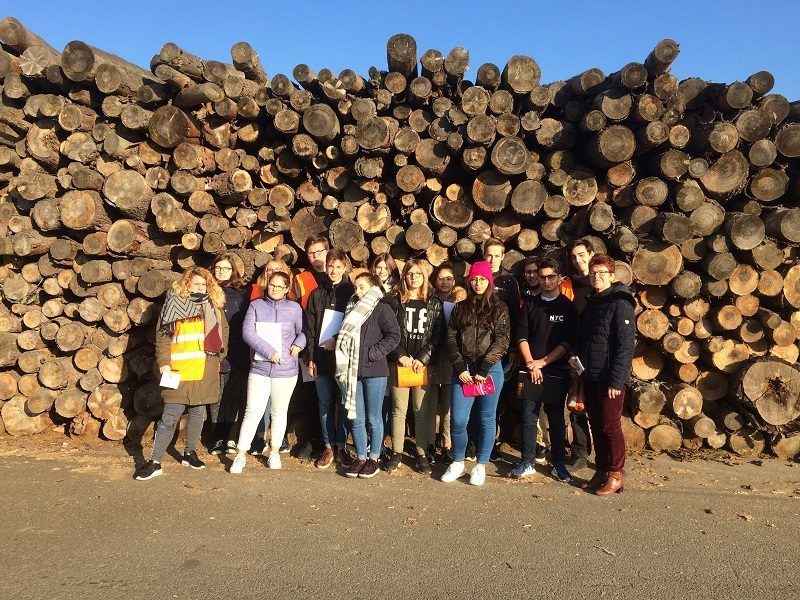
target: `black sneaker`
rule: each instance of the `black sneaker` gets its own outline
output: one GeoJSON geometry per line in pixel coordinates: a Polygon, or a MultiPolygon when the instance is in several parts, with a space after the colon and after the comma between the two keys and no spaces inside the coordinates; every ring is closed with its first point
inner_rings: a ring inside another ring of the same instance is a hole
{"type": "Polygon", "coordinates": [[[455,461],[451,448],[443,448],[442,450],[441,459],[444,465],[448,466],[455,461]]]}
{"type": "Polygon", "coordinates": [[[361,459],[356,459],[351,466],[345,473],[347,477],[354,478],[358,477],[360,473],[366,466],[368,461],[361,459]]]}
{"type": "Polygon", "coordinates": [[[160,463],[150,460],[139,467],[134,474],[134,479],[139,480],[147,480],[162,475],[163,471],[160,463]]]}
{"type": "Polygon", "coordinates": [[[416,464],[418,472],[428,475],[432,473],[432,469],[429,460],[424,456],[418,456],[416,464]]]}
{"type": "Polygon", "coordinates": [[[248,449],[248,454],[255,456],[263,454],[266,444],[263,438],[257,438],[253,440],[253,441],[249,450],[248,449]]]}
{"type": "Polygon", "coordinates": [[[435,444],[430,444],[426,453],[426,457],[429,463],[432,465],[436,464],[436,458],[437,454],[435,444]]]}
{"type": "Polygon", "coordinates": [[[282,454],[289,453],[290,451],[290,447],[287,436],[284,436],[283,440],[279,449],[279,453],[282,454]]]}
{"type": "Polygon", "coordinates": [[[181,463],[184,466],[188,466],[192,468],[198,470],[205,468],[205,463],[200,460],[195,451],[188,453],[184,453],[181,463]]]}
{"type": "Polygon", "coordinates": [[[397,452],[393,452],[389,459],[385,462],[384,469],[388,472],[392,472],[396,471],[399,467],[402,461],[402,454],[397,452]]]}
{"type": "Polygon", "coordinates": [[[306,460],[310,460],[313,452],[313,447],[308,441],[303,444],[296,444],[294,448],[293,447],[293,452],[296,458],[306,460]]]}
{"type": "Polygon", "coordinates": [[[211,455],[215,455],[215,456],[223,454],[225,451],[225,442],[221,439],[214,442],[211,447],[209,451],[211,455]]]}
{"type": "Polygon", "coordinates": [[[551,475],[557,480],[561,482],[567,483],[571,482],[572,478],[569,472],[563,464],[557,464],[553,466],[551,471],[551,475]]]}
{"type": "Polygon", "coordinates": [[[543,465],[547,463],[546,452],[546,447],[537,444],[535,454],[534,462],[539,465],[543,465]]]}
{"type": "Polygon", "coordinates": [[[490,461],[495,462],[504,461],[504,459],[500,449],[501,449],[501,442],[496,442],[493,447],[490,456],[490,461]]]}
{"type": "Polygon", "coordinates": [[[467,446],[465,456],[465,461],[476,462],[477,458],[477,453],[475,444],[471,440],[467,446]]]}
{"type": "Polygon", "coordinates": [[[358,474],[358,478],[362,478],[367,479],[371,478],[378,474],[379,468],[377,459],[368,459],[363,467],[358,474]]]}

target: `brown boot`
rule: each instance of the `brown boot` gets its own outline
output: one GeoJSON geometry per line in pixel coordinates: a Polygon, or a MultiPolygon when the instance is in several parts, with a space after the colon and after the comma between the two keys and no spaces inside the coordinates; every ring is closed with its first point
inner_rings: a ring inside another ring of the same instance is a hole
{"type": "Polygon", "coordinates": [[[593,491],[602,486],[605,482],[609,472],[597,470],[594,474],[591,479],[587,481],[580,484],[580,488],[589,491],[593,491]]]}
{"type": "Polygon", "coordinates": [[[621,471],[610,471],[604,485],[595,491],[595,494],[603,496],[623,492],[624,488],[624,483],[621,471]]]}

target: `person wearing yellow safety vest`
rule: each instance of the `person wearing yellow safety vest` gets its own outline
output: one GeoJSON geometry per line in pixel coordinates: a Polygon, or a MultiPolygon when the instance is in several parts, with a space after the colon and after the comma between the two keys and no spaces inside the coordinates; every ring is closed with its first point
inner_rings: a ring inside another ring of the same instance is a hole
{"type": "Polygon", "coordinates": [[[198,470],[206,467],[195,452],[205,418],[206,406],[217,401],[219,397],[221,360],[225,357],[228,343],[228,324],[224,314],[225,293],[206,268],[193,267],[185,271],[168,292],[157,323],[155,348],[157,368],[161,377],[164,406],[161,418],[157,424],[151,460],[138,468],[134,476],[136,480],[146,480],[162,474],[161,461],[173,436],[183,411],[188,411],[185,446],[181,464],[198,470]]]}

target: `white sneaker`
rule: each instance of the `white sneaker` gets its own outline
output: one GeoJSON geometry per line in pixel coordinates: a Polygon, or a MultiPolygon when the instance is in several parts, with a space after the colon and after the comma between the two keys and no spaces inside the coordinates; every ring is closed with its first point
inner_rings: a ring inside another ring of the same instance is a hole
{"type": "Polygon", "coordinates": [[[455,462],[451,463],[441,478],[441,481],[447,483],[453,482],[464,474],[465,470],[464,461],[460,462],[455,462]]]}
{"type": "Polygon", "coordinates": [[[246,454],[237,454],[234,459],[229,471],[232,474],[241,474],[246,463],[246,454]]]}
{"type": "Polygon", "coordinates": [[[469,482],[471,485],[480,486],[484,484],[486,476],[485,465],[481,464],[476,464],[471,473],[469,482]]]}
{"type": "Polygon", "coordinates": [[[268,458],[268,469],[281,469],[281,459],[278,451],[270,451],[268,458]]]}

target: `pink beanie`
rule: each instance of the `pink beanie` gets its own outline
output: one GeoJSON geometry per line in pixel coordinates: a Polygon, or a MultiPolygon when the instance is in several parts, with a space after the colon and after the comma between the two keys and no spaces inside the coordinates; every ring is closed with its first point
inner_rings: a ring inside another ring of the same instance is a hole
{"type": "Polygon", "coordinates": [[[490,264],[486,261],[479,261],[472,264],[467,277],[467,281],[471,282],[474,277],[481,276],[487,279],[490,287],[494,288],[494,283],[492,271],[490,264]]]}

